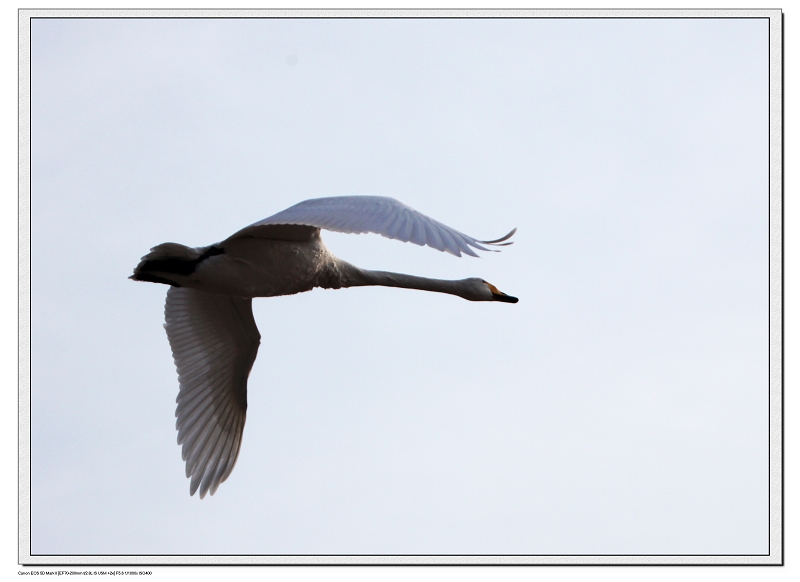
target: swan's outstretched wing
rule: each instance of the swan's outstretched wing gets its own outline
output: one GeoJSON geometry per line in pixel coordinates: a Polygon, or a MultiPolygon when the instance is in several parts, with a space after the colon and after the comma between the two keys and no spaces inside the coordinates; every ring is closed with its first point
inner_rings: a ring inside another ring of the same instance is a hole
{"type": "Polygon", "coordinates": [[[217,488],[231,473],[239,453],[247,405],[246,391],[247,381],[261,340],[252,314],[251,299],[207,293],[188,288],[169,287],[165,309],[166,322],[165,327],[179,376],[180,390],[177,398],[176,425],[187,477],[191,477],[190,490],[192,496],[199,487],[201,499],[209,491],[213,495],[217,488]]]}
{"type": "Polygon", "coordinates": [[[304,225],[338,232],[358,234],[369,232],[379,234],[385,237],[419,245],[425,245],[459,256],[463,253],[473,256],[478,256],[472,249],[489,250],[483,244],[504,246],[511,243],[506,241],[513,235],[516,229],[500,239],[489,241],[480,241],[443,224],[392,198],[372,196],[348,196],[312,199],[301,202],[285,210],[245,228],[230,237],[257,236],[259,227],[275,225],[304,225]]]}

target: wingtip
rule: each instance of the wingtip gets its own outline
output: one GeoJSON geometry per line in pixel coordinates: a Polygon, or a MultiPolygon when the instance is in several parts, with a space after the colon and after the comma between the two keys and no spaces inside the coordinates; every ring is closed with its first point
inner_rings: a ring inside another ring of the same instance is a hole
{"type": "Polygon", "coordinates": [[[516,233],[517,229],[515,226],[509,233],[502,237],[494,240],[488,241],[478,241],[484,244],[490,244],[500,246],[506,246],[514,242],[503,243],[513,236],[516,233]]]}

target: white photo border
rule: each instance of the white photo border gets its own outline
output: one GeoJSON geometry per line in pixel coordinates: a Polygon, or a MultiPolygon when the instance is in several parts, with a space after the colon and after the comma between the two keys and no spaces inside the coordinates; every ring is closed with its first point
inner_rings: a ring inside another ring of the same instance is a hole
{"type": "Polygon", "coordinates": [[[122,565],[376,565],[740,565],[783,565],[784,556],[783,453],[783,332],[783,14],[780,9],[760,10],[519,10],[328,10],[252,9],[230,10],[185,9],[171,10],[41,10],[19,9],[18,98],[19,304],[19,442],[19,526],[18,549],[19,563],[26,566],[69,565],[99,566],[122,565]],[[31,157],[30,153],[31,113],[31,66],[30,25],[33,18],[189,18],[581,18],[767,18],[769,22],[769,359],[769,554],[759,555],[204,555],[30,555],[31,530],[30,435],[31,313],[30,290],[31,268],[31,157]]]}

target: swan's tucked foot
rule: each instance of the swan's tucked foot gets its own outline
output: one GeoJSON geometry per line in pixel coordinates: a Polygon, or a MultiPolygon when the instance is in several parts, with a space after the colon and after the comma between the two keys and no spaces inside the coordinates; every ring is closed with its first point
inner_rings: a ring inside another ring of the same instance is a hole
{"type": "Polygon", "coordinates": [[[215,245],[202,248],[192,248],[176,243],[164,243],[152,248],[150,253],[144,256],[135,269],[133,274],[130,278],[134,280],[167,284],[177,287],[182,286],[178,280],[182,277],[187,277],[195,272],[199,264],[211,257],[226,253],[223,249],[215,245]]]}

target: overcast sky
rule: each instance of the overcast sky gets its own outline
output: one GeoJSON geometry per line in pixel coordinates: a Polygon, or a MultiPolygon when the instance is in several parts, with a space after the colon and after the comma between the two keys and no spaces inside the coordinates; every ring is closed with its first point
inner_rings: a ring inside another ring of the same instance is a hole
{"type": "Polygon", "coordinates": [[[39,20],[32,25],[32,193],[31,552],[45,554],[754,554],[768,552],[768,21],[735,19],[523,20],[39,20]],[[306,198],[354,194],[389,195],[477,239],[495,238],[518,226],[515,245],[473,260],[368,235],[322,234],[333,253],[362,267],[444,278],[482,277],[520,299],[519,304],[471,303],[451,296],[382,288],[362,288],[253,300],[263,344],[250,377],[247,426],[237,467],[213,497],[190,497],[174,429],[177,378],[163,326],[164,286],[127,280],[140,257],[161,241],[204,246],[306,198]]]}

